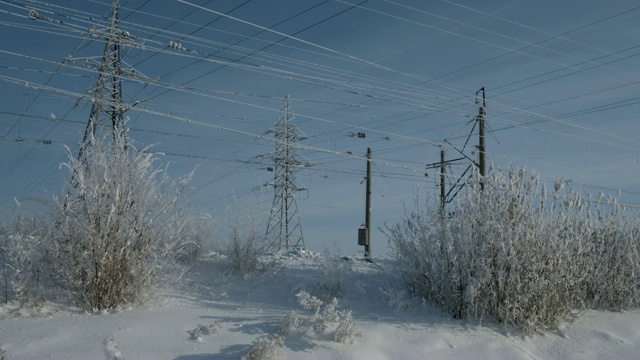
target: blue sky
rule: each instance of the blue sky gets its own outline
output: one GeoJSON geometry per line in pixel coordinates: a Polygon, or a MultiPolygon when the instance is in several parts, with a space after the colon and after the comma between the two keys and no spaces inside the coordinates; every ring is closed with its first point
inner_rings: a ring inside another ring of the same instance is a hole
{"type": "MultiPolygon", "coordinates": [[[[298,172],[299,183],[310,191],[299,194],[298,205],[307,248],[318,250],[336,243],[347,253],[356,253],[356,230],[364,220],[364,155],[368,146],[373,149],[373,228],[397,221],[419,193],[421,198],[436,196],[438,176],[424,166],[439,161],[442,148],[448,160],[457,158],[469,137],[464,155],[475,159],[474,147],[478,141],[473,119],[478,111],[475,92],[484,86],[487,99],[487,159],[499,167],[517,166],[536,170],[547,181],[564,177],[577,192],[621,192],[621,202],[640,206],[639,166],[640,152],[639,98],[640,6],[634,1],[560,1],[368,0],[290,1],[122,0],[119,27],[136,37],[137,45],[127,48],[122,60],[153,80],[145,86],[128,78],[124,80],[125,101],[141,103],[128,112],[131,138],[141,147],[152,143],[175,177],[197,167],[189,194],[197,210],[211,213],[221,224],[234,197],[265,219],[274,193],[265,186],[273,177],[268,156],[276,147],[268,131],[279,120],[284,96],[289,94],[296,122],[309,139],[301,142],[300,156],[314,165],[298,172]],[[170,49],[171,42],[180,42],[185,51],[170,49]],[[364,140],[350,135],[364,131],[364,140]]],[[[65,158],[64,144],[77,150],[92,105],[77,99],[96,84],[97,71],[62,60],[66,58],[100,57],[105,44],[87,30],[104,28],[111,11],[111,1],[0,1],[0,94],[0,217],[6,220],[17,214],[16,198],[28,212],[31,198],[49,198],[60,189],[65,173],[57,167],[65,158]],[[36,10],[41,19],[29,19],[29,10],[36,10]]],[[[448,168],[448,187],[460,176],[470,162],[458,160],[448,168]]],[[[373,253],[387,251],[385,237],[373,231],[373,253]]]]}

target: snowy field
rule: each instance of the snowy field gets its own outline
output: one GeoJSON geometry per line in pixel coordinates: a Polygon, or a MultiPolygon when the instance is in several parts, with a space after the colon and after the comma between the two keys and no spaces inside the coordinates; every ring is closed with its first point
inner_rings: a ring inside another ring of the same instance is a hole
{"type": "MultiPolygon", "coordinates": [[[[177,360],[240,359],[256,337],[277,333],[284,316],[294,311],[305,317],[311,316],[298,303],[295,295],[301,291],[318,294],[318,281],[324,278],[322,255],[307,252],[280,255],[269,260],[270,265],[262,274],[242,277],[220,274],[225,268],[219,259],[204,260],[194,267],[179,288],[161,291],[156,300],[147,305],[121,309],[109,313],[87,314],[70,307],[48,305],[39,312],[20,310],[13,305],[0,307],[0,346],[5,360],[60,359],[173,359],[177,360]]],[[[344,265],[344,295],[339,304],[339,309],[351,309],[357,330],[361,333],[352,344],[336,342],[329,334],[319,335],[298,331],[290,333],[284,341],[284,359],[619,359],[637,359],[640,355],[640,311],[616,312],[589,311],[579,314],[558,333],[540,333],[527,338],[517,331],[492,322],[458,321],[430,306],[407,298],[402,291],[402,282],[392,276],[392,260],[378,259],[372,264],[350,257],[339,261],[344,265]]]]}

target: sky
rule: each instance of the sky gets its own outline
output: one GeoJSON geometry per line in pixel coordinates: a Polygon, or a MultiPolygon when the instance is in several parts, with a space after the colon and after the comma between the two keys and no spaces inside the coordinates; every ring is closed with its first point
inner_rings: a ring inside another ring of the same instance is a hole
{"type": "MultiPolygon", "coordinates": [[[[285,96],[289,96],[293,121],[306,139],[299,141],[298,156],[306,165],[296,173],[300,191],[296,199],[306,246],[314,252],[337,244],[347,254],[363,250],[357,246],[357,229],[364,223],[366,151],[372,149],[372,254],[388,252],[386,237],[377,229],[396,222],[418,202],[438,197],[440,150],[448,162],[446,187],[449,191],[478,156],[477,95],[486,95],[486,160],[497,168],[522,167],[536,171],[546,183],[562,177],[577,192],[616,194],[620,189],[620,202],[640,207],[640,125],[635,121],[639,108],[640,5],[633,1],[548,1],[500,0],[480,2],[459,0],[317,0],[291,1],[121,0],[118,26],[132,37],[123,48],[122,67],[136,69],[136,75],[123,78],[123,99],[134,107],[127,111],[129,136],[140,149],[149,145],[175,178],[195,169],[195,176],[186,192],[196,211],[211,214],[220,230],[234,209],[265,223],[271,206],[275,142],[271,131],[281,117],[285,96]]],[[[82,63],[83,58],[99,62],[104,50],[103,32],[109,25],[113,3],[107,0],[65,1],[0,0],[0,180],[0,219],[7,221],[21,212],[38,214],[37,199],[49,199],[60,190],[67,173],[59,165],[67,158],[66,145],[75,155],[91,111],[90,94],[98,79],[98,70],[82,63]]]]}

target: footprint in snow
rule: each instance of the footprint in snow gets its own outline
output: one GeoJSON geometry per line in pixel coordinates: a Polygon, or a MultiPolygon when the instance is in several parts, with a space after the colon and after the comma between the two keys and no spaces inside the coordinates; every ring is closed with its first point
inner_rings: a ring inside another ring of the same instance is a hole
{"type": "Polygon", "coordinates": [[[120,351],[118,348],[118,345],[113,338],[109,338],[105,339],[105,352],[107,356],[107,360],[124,360],[120,351]]]}

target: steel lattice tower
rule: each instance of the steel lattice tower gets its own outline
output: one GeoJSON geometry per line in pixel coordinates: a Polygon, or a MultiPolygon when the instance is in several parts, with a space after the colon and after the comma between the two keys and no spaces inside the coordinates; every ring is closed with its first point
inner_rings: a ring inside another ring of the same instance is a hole
{"type": "Polygon", "coordinates": [[[110,26],[105,29],[91,29],[88,35],[96,37],[105,37],[105,48],[100,62],[93,58],[74,58],[70,56],[64,60],[85,65],[98,70],[98,79],[97,84],[91,91],[93,95],[91,111],[79,150],[78,159],[82,157],[84,151],[90,144],[97,128],[106,124],[110,123],[115,135],[115,131],[125,132],[124,123],[124,114],[131,106],[123,100],[122,77],[150,82],[151,80],[132,68],[122,68],[122,46],[134,47],[139,45],[129,32],[119,30],[119,2],[115,0],[113,4],[113,9],[110,26]]]}
{"type": "Polygon", "coordinates": [[[273,189],[274,187],[274,196],[265,238],[269,246],[277,246],[281,249],[293,250],[305,248],[303,235],[296,200],[296,193],[307,189],[299,188],[296,183],[296,172],[300,167],[309,166],[309,164],[301,161],[296,150],[297,141],[304,138],[298,134],[298,128],[293,122],[294,116],[291,108],[289,96],[285,96],[281,117],[273,130],[269,130],[276,135],[276,147],[273,157],[275,163],[273,189]]]}

